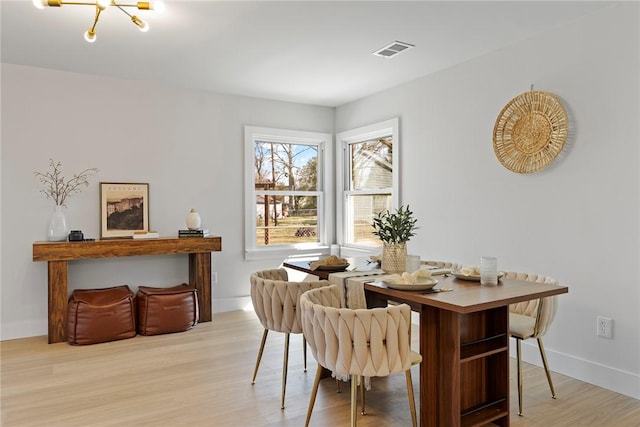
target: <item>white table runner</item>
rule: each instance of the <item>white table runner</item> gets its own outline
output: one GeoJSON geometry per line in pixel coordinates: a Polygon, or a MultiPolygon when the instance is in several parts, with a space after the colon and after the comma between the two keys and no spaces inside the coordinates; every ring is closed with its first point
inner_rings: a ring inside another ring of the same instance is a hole
{"type": "MultiPolygon", "coordinates": [[[[328,278],[331,284],[337,285],[340,290],[343,304],[344,307],[355,309],[362,309],[367,308],[364,290],[364,283],[372,281],[382,281],[390,275],[379,269],[374,270],[358,271],[353,271],[334,273],[330,274],[328,278]]],[[[432,266],[428,268],[433,276],[451,273],[451,269],[432,266]]]]}
{"type": "Polygon", "coordinates": [[[381,269],[375,269],[377,270],[358,271],[342,272],[330,274],[328,278],[331,284],[337,285],[342,295],[343,306],[352,309],[362,309],[367,308],[365,297],[363,284],[368,281],[379,280],[386,275],[381,269]],[[373,276],[379,276],[374,278],[373,276]]]}

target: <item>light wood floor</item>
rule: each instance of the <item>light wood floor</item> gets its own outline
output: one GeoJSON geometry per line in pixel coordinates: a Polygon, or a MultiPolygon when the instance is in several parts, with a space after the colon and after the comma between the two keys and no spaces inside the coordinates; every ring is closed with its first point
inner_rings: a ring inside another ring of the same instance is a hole
{"type": "MultiPolygon", "coordinates": [[[[250,381],[262,330],[253,312],[237,312],[214,314],[213,322],[200,324],[188,332],[159,336],[135,338],[116,342],[76,347],[63,343],[47,345],[46,336],[1,342],[1,425],[5,427],[54,426],[217,426],[303,426],[309,395],[313,383],[316,366],[310,351],[308,372],[303,372],[301,335],[292,336],[286,408],[281,411],[279,401],[283,346],[283,334],[270,333],[256,384],[251,386],[250,381]]],[[[553,373],[558,399],[551,399],[543,370],[531,365],[525,365],[525,415],[517,416],[517,397],[515,383],[515,362],[511,362],[511,426],[640,426],[640,401],[553,373]]],[[[366,394],[368,415],[358,418],[358,426],[389,426],[410,425],[404,375],[374,379],[373,389],[366,394]]],[[[321,382],[311,426],[341,426],[349,423],[349,386],[344,384],[341,393],[336,393],[335,380],[326,379],[321,382]]],[[[413,368],[415,396],[418,402],[418,366],[413,368]]]]}

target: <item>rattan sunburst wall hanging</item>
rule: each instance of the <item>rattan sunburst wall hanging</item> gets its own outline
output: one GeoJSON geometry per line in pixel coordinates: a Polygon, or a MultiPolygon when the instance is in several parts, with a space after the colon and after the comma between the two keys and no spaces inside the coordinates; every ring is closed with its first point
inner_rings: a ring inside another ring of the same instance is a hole
{"type": "Polygon", "coordinates": [[[526,174],[536,172],[550,165],[562,150],[567,138],[568,128],[567,114],[559,99],[550,93],[530,90],[517,96],[507,103],[500,113],[495,124],[493,136],[493,145],[496,156],[502,165],[513,172],[526,174]]]}

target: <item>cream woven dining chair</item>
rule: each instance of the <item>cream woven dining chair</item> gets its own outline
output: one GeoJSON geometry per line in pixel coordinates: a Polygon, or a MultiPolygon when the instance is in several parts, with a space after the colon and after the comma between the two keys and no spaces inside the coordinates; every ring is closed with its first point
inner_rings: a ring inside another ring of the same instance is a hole
{"type": "MultiPolygon", "coordinates": [[[[518,401],[518,415],[522,415],[522,383],[521,342],[527,339],[534,338],[536,339],[552,397],[556,397],[542,340],[542,336],[546,333],[554,318],[557,308],[557,296],[552,296],[509,305],[509,333],[516,341],[517,371],[518,401]]],[[[556,279],[542,275],[514,272],[505,272],[504,278],[551,284],[559,284],[556,279]]]]}
{"type": "Polygon", "coordinates": [[[323,368],[330,370],[337,376],[351,376],[351,426],[356,427],[358,383],[362,383],[365,377],[381,377],[400,372],[405,372],[409,402],[413,426],[417,426],[417,419],[411,375],[411,366],[423,360],[419,354],[411,350],[411,311],[409,306],[404,304],[382,308],[364,309],[356,309],[342,308],[341,295],[337,285],[307,291],[301,296],[300,303],[303,332],[318,364],[315,381],[310,399],[305,423],[305,427],[309,425],[323,368]]]}
{"type": "MultiPolygon", "coordinates": [[[[298,308],[300,297],[303,293],[309,290],[329,285],[327,280],[297,282],[288,280],[288,273],[284,268],[254,272],[250,277],[251,287],[251,298],[255,312],[264,328],[263,334],[252,379],[252,385],[255,382],[269,330],[285,334],[285,344],[282,376],[281,407],[284,410],[288,364],[290,334],[302,334],[301,317],[298,308]]],[[[307,349],[306,340],[303,336],[304,371],[307,371],[307,349]]]]}

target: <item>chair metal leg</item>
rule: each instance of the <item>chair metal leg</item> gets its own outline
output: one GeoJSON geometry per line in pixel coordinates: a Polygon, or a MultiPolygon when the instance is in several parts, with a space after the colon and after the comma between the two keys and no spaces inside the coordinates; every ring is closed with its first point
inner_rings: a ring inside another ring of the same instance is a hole
{"type": "Polygon", "coordinates": [[[521,340],[515,337],[516,341],[517,365],[517,376],[518,398],[518,415],[522,417],[522,378],[521,355],[521,340]]]}
{"type": "Polygon", "coordinates": [[[336,378],[335,381],[336,379],[336,385],[337,389],[336,391],[337,393],[341,393],[341,383],[340,379],[336,378]]]}
{"type": "Polygon", "coordinates": [[[303,350],[304,368],[304,372],[307,372],[307,342],[305,337],[303,335],[303,350]]]}
{"type": "Polygon", "coordinates": [[[357,390],[358,386],[357,384],[359,375],[351,375],[351,421],[350,423],[351,427],[356,427],[357,411],[357,390]]]}
{"type": "Polygon", "coordinates": [[[310,399],[305,423],[305,427],[308,427],[313,409],[315,402],[319,383],[322,377],[323,371],[323,367],[319,364],[318,364],[314,383],[310,399]]]}
{"type": "Polygon", "coordinates": [[[412,420],[412,426],[417,427],[417,419],[415,401],[413,390],[412,380],[411,373],[410,369],[405,372],[406,379],[409,404],[412,420]]]}
{"type": "Polygon", "coordinates": [[[543,343],[541,338],[537,338],[538,344],[539,349],[543,364],[547,378],[549,386],[551,391],[552,397],[555,400],[556,396],[552,381],[549,368],[544,349],[543,343]]]}
{"type": "Polygon", "coordinates": [[[261,343],[257,357],[256,363],[252,379],[252,384],[255,384],[255,380],[258,372],[259,366],[263,353],[267,337],[268,331],[268,329],[264,329],[263,335],[262,338],[261,343]]]}
{"type": "Polygon", "coordinates": [[[286,382],[287,378],[288,359],[289,351],[289,345],[290,335],[288,332],[285,336],[284,362],[283,363],[282,385],[281,402],[281,409],[284,409],[285,403],[286,382]]]}
{"type": "Polygon", "coordinates": [[[365,390],[364,377],[360,377],[360,389],[361,411],[361,415],[366,415],[365,406],[365,390]]]}

